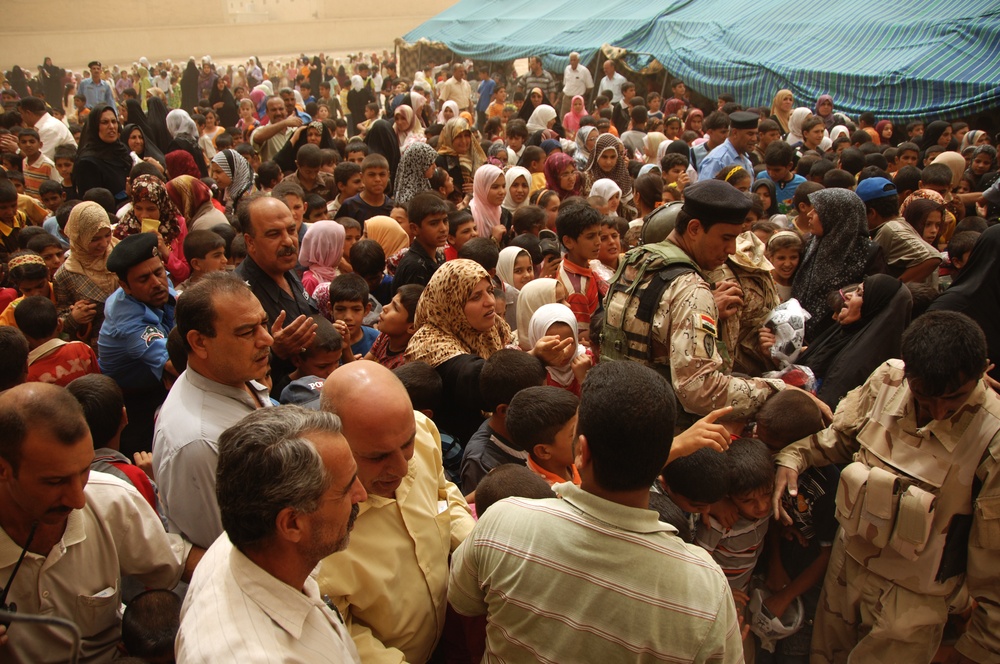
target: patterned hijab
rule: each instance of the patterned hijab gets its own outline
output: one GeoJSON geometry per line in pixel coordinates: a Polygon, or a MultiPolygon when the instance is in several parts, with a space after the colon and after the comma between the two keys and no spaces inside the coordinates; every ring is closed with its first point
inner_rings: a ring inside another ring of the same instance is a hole
{"type": "Polygon", "coordinates": [[[804,247],[801,260],[793,281],[792,294],[813,317],[808,321],[806,339],[810,340],[832,323],[832,311],[827,303],[828,294],[848,284],[862,282],[873,244],[869,238],[865,205],[854,192],[844,189],[824,189],[809,195],[823,228],[823,237],[812,237],[804,247]]]}
{"type": "Polygon", "coordinates": [[[232,181],[225,191],[227,199],[231,202],[234,209],[243,195],[252,190],[254,183],[253,174],[246,159],[233,149],[226,149],[216,153],[212,160],[232,181]]]}
{"type": "Polygon", "coordinates": [[[633,182],[628,170],[624,146],[620,139],[611,134],[603,134],[598,137],[597,142],[588,162],[587,169],[591,177],[591,182],[604,178],[610,179],[618,185],[622,191],[623,198],[632,192],[633,182]],[[611,172],[602,171],[597,160],[604,152],[613,148],[618,151],[618,158],[611,172]]]}
{"type": "Polygon", "coordinates": [[[402,155],[395,179],[395,203],[406,205],[413,197],[422,192],[432,190],[429,181],[425,176],[427,169],[436,162],[438,154],[433,147],[425,143],[413,143],[402,155]]]}
{"type": "Polygon", "coordinates": [[[406,354],[407,361],[423,361],[435,367],[458,355],[474,354],[486,359],[511,341],[511,331],[502,316],[495,316],[494,326],[488,332],[480,333],[473,328],[467,319],[464,308],[476,285],[483,280],[490,280],[488,272],[472,260],[457,259],[446,263],[435,272],[420,298],[415,315],[415,323],[419,329],[410,340],[406,354]]]}
{"type": "MultiPolygon", "coordinates": [[[[151,202],[156,205],[159,211],[159,225],[158,230],[166,243],[170,245],[181,233],[181,221],[177,218],[181,215],[168,196],[163,184],[157,177],[150,175],[142,175],[132,180],[131,195],[132,202],[151,202]]],[[[137,216],[134,207],[126,213],[124,217],[115,228],[113,235],[120,240],[130,235],[143,232],[143,221],[137,216]]]]}
{"type": "Polygon", "coordinates": [[[196,217],[197,211],[205,204],[210,202],[212,198],[212,192],[201,180],[189,175],[182,175],[167,182],[164,187],[170,199],[180,211],[187,223],[191,225],[196,217]]]}
{"type": "Polygon", "coordinates": [[[559,195],[561,200],[571,196],[576,196],[580,195],[582,187],[582,177],[577,173],[573,189],[567,190],[562,187],[562,180],[559,174],[571,164],[576,169],[575,161],[572,156],[561,152],[549,154],[544,164],[544,172],[546,180],[547,188],[551,189],[559,195]]]}
{"type": "Polygon", "coordinates": [[[95,254],[89,252],[89,244],[97,233],[104,229],[111,230],[111,225],[107,212],[97,202],[82,202],[73,207],[64,231],[70,242],[70,253],[63,267],[66,271],[86,276],[108,295],[118,288],[118,279],[116,275],[107,270],[106,263],[116,242],[112,241],[103,253],[95,254]]]}
{"type": "Polygon", "coordinates": [[[469,173],[469,180],[473,177],[477,169],[486,162],[486,156],[477,140],[473,137],[470,143],[470,148],[467,153],[459,154],[453,149],[453,141],[455,137],[467,131],[471,133],[470,124],[462,118],[453,118],[447,122],[439,137],[437,154],[451,156],[458,158],[460,165],[469,173]]]}

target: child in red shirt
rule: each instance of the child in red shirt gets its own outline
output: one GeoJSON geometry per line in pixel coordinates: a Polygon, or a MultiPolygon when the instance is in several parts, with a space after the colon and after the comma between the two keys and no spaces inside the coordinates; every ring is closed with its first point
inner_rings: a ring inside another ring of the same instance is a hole
{"type": "Polygon", "coordinates": [[[64,387],[76,378],[87,374],[100,373],[96,356],[92,348],[83,342],[76,341],[66,342],[58,337],[62,326],[57,314],[55,305],[49,298],[42,296],[29,296],[20,302],[14,313],[17,325],[29,342],[28,369],[28,382],[46,382],[64,387]]]}
{"type": "Polygon", "coordinates": [[[581,340],[589,340],[589,326],[591,316],[599,310],[601,306],[598,284],[598,278],[590,268],[590,261],[598,258],[601,244],[600,235],[602,220],[601,214],[587,203],[567,205],[560,209],[556,220],[557,234],[566,250],[557,277],[567,290],[566,304],[572,309],[577,319],[581,340]]]}

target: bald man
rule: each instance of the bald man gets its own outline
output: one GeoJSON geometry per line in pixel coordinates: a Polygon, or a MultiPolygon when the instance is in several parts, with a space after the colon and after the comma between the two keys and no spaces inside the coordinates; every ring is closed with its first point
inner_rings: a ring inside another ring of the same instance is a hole
{"type": "Polygon", "coordinates": [[[320,592],[329,595],[344,617],[363,662],[423,664],[431,658],[444,627],[447,603],[448,558],[474,527],[473,518],[459,489],[444,477],[439,433],[433,422],[414,410],[404,386],[391,371],[374,362],[349,363],[331,374],[323,388],[321,409],[338,414],[358,468],[358,476],[369,497],[361,504],[349,548],[325,558],[319,577],[320,592]]]}

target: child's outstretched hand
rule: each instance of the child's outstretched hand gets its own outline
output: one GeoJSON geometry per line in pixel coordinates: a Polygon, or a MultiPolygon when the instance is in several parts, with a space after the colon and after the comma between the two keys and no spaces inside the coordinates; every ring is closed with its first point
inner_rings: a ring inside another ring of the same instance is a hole
{"type": "Polygon", "coordinates": [[[590,356],[586,353],[581,353],[574,357],[571,363],[572,370],[577,381],[582,385],[587,373],[593,365],[593,362],[590,356]]]}
{"type": "Polygon", "coordinates": [[[668,462],[689,455],[703,447],[711,447],[720,452],[727,450],[731,441],[730,432],[721,424],[717,423],[718,419],[732,413],[732,407],[728,406],[713,411],[693,424],[690,428],[675,437],[671,446],[668,462]]]}

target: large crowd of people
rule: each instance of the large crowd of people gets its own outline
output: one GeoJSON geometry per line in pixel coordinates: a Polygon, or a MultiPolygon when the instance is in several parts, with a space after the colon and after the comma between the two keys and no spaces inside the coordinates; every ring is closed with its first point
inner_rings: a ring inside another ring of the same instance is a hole
{"type": "Polygon", "coordinates": [[[726,93],[711,101],[671,79],[668,99],[610,59],[591,72],[574,52],[560,76],[532,57],[523,76],[468,62],[433,64],[406,76],[385,53],[227,66],[205,58],[107,67],[95,60],[80,75],[45,62],[35,76],[15,65],[0,81],[0,432],[0,662],[270,662],[891,662],[994,662],[1000,660],[1000,216],[997,137],[961,121],[913,119],[905,123],[837,111],[836,90],[809,101],[779,89],[769,107],[750,107],[726,93]]]}

